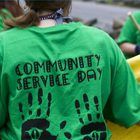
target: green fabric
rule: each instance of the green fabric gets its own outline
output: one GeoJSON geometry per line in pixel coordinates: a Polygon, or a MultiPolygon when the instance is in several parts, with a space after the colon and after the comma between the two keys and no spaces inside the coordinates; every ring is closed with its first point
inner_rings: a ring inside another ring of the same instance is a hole
{"type": "MultiPolygon", "coordinates": [[[[129,16],[128,19],[126,21],[124,26],[123,27],[120,35],[117,42],[120,44],[124,42],[128,42],[136,44],[140,44],[140,38],[138,37],[137,39],[138,31],[138,30],[130,18],[129,16]]],[[[138,23],[140,24],[140,11],[136,12],[134,12],[133,15],[138,23]]]]}
{"type": "Polygon", "coordinates": [[[66,140],[70,139],[74,140],[91,139],[109,140],[111,135],[110,131],[106,125],[103,115],[104,108],[106,118],[108,118],[127,127],[139,121],[140,119],[140,97],[136,86],[136,82],[132,73],[124,57],[116,43],[105,33],[98,29],[84,26],[80,23],[71,23],[63,25],[58,25],[54,27],[47,28],[31,27],[24,29],[25,30],[16,28],[0,33],[0,63],[1,77],[0,86],[1,90],[0,95],[0,137],[4,140],[25,140],[29,139],[51,140],[55,139],[60,140],[66,140]]]}
{"type": "MultiPolygon", "coordinates": [[[[117,41],[117,42],[119,45],[125,42],[128,42],[134,44],[139,44],[140,46],[140,31],[138,31],[138,30],[130,18],[131,17],[128,17],[122,29],[119,37],[117,41]]],[[[134,12],[133,15],[137,22],[140,24],[140,11],[136,11],[138,12],[134,12]]],[[[126,54],[127,59],[128,58],[133,56],[128,56],[128,54],[126,54]]]]}
{"type": "Polygon", "coordinates": [[[0,14],[0,31],[3,31],[4,27],[3,20],[9,18],[13,17],[12,16],[10,12],[6,9],[2,9],[1,12],[2,14],[3,12],[4,16],[0,14]]]}

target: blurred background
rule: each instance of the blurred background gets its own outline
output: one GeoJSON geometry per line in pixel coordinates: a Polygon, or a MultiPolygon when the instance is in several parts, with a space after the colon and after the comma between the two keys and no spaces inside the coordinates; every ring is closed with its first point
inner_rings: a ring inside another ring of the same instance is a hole
{"type": "Polygon", "coordinates": [[[118,36],[121,28],[123,25],[128,15],[128,12],[132,12],[140,10],[140,0],[73,0],[73,4],[71,16],[77,21],[81,21],[84,23],[89,25],[90,26],[95,26],[107,32],[115,39],[117,39],[118,36]]]}

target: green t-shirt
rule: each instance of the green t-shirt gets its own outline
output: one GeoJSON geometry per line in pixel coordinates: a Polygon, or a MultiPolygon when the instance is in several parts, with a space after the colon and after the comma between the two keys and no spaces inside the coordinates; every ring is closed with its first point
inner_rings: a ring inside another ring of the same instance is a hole
{"type": "Polygon", "coordinates": [[[6,9],[2,9],[0,13],[0,31],[3,31],[4,27],[4,25],[3,20],[6,19],[13,17],[12,16],[10,12],[6,9]],[[2,15],[1,16],[1,14],[2,14],[2,15]]]}
{"type": "MultiPolygon", "coordinates": [[[[125,42],[132,43],[132,44],[136,44],[140,45],[140,31],[138,31],[138,30],[133,22],[130,18],[131,17],[128,17],[122,29],[119,37],[117,41],[117,42],[119,45],[125,42]]],[[[138,12],[134,12],[133,15],[137,22],[138,23],[140,24],[140,11],[136,11],[138,12]]],[[[129,56],[126,54],[127,57],[131,57],[133,56],[129,56]]]]}
{"type": "Polygon", "coordinates": [[[16,28],[0,33],[0,70],[1,74],[0,89],[0,137],[4,140],[29,140],[33,139],[42,140],[66,140],[70,139],[75,140],[93,139],[108,140],[110,139],[111,134],[107,126],[102,112],[105,111],[105,116],[113,121],[128,127],[140,120],[140,97],[133,74],[124,57],[117,45],[107,34],[100,30],[95,28],[87,27],[80,23],[68,23],[70,24],[59,25],[47,28],[31,27],[24,29],[25,30],[16,28]]]}

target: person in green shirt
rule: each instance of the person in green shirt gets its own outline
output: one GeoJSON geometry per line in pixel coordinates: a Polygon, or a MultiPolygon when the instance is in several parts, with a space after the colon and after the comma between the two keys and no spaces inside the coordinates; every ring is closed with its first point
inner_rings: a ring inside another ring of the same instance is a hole
{"type": "MultiPolygon", "coordinates": [[[[135,23],[131,18],[130,16],[129,16],[126,21],[122,29],[119,37],[117,41],[117,42],[119,45],[121,49],[126,56],[126,58],[129,58],[134,56],[140,54],[140,31],[137,27],[135,23]]],[[[140,11],[137,11],[132,14],[132,15],[138,24],[140,24],[140,11]]]]}
{"type": "Polygon", "coordinates": [[[21,8],[17,3],[15,0],[2,0],[0,3],[0,31],[3,31],[4,29],[4,20],[7,19],[14,17],[18,17],[19,16],[23,13],[21,8]]]}
{"type": "Polygon", "coordinates": [[[111,39],[109,35],[97,28],[85,26],[81,23],[69,22],[71,21],[68,17],[71,7],[71,0],[67,0],[59,1],[55,0],[51,1],[50,0],[38,1],[27,0],[27,6],[31,8],[26,14],[13,20],[12,18],[7,24],[10,29],[0,34],[0,91],[0,138],[3,140],[59,140],[110,140],[111,134],[105,120],[108,119],[116,123],[129,127],[139,122],[140,120],[140,94],[133,74],[122,53],[113,39],[111,39]]]}

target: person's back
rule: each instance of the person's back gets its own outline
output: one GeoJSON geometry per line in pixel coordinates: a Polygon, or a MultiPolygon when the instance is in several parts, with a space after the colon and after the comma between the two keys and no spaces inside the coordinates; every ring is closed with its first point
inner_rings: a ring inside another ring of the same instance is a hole
{"type": "Polygon", "coordinates": [[[34,139],[43,140],[62,140],[66,139],[81,140],[91,139],[110,140],[110,133],[106,125],[103,115],[104,108],[106,117],[125,126],[129,126],[139,121],[140,119],[140,110],[138,102],[140,98],[137,92],[134,77],[127,64],[124,57],[115,42],[106,34],[100,30],[82,25],[81,23],[73,23],[63,24],[50,27],[42,27],[34,26],[25,28],[24,30],[20,28],[14,28],[8,31],[1,33],[0,38],[0,53],[1,81],[0,104],[0,138],[3,140],[20,140],[34,139]]]}

